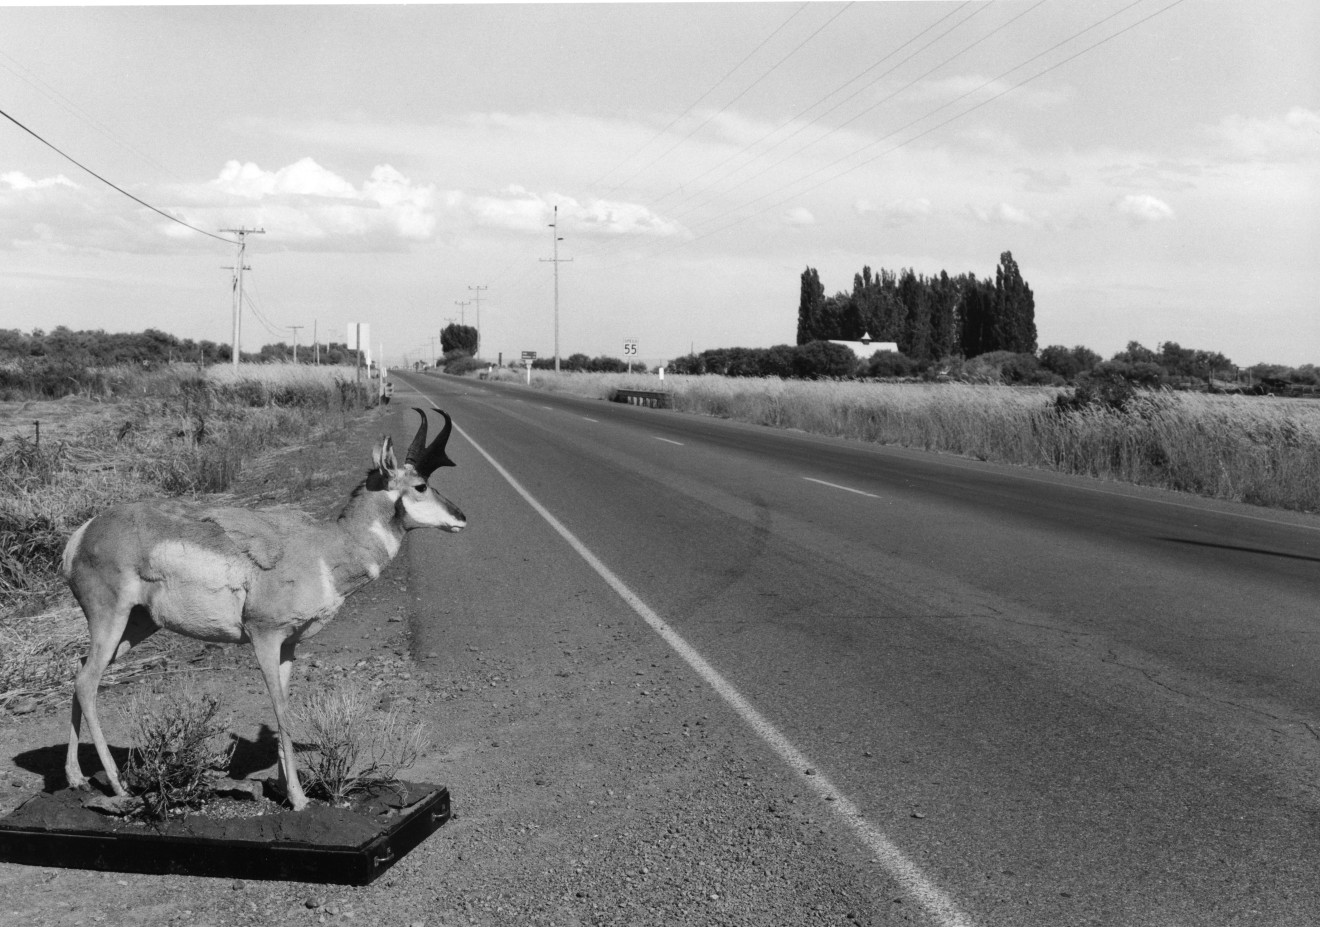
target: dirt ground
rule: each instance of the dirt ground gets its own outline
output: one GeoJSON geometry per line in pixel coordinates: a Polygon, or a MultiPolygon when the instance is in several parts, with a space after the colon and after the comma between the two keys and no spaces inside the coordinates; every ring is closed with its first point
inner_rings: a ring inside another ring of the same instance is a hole
{"type": "MultiPolygon", "coordinates": [[[[345,923],[370,925],[543,924],[783,925],[921,922],[921,917],[789,772],[778,767],[717,698],[687,671],[653,632],[618,612],[549,615],[552,647],[487,636],[454,652],[413,654],[412,619],[421,606],[408,591],[408,557],[402,555],[371,585],[350,600],[326,631],[301,647],[293,688],[333,685],[350,678],[375,688],[381,701],[431,725],[434,745],[406,778],[449,787],[456,817],[370,886],[356,888],[308,883],[136,875],[0,864],[0,925],[240,925],[345,923]]],[[[224,695],[252,774],[275,767],[270,707],[250,649],[186,642],[173,652],[171,667],[189,669],[224,695]]],[[[0,815],[40,789],[62,787],[68,708],[62,705],[17,717],[0,717],[0,815]]],[[[365,468],[383,424],[374,412],[336,444],[333,459],[345,461],[329,489],[304,506],[317,514],[334,513],[365,468]]],[[[102,690],[100,702],[111,745],[123,746],[123,714],[135,687],[154,684],[149,678],[102,690]]],[[[254,467],[240,496],[249,500],[263,497],[263,470],[254,467]]],[[[84,770],[99,768],[89,743],[83,742],[84,770]]],[[[480,507],[463,499],[470,518],[480,507]]]]}

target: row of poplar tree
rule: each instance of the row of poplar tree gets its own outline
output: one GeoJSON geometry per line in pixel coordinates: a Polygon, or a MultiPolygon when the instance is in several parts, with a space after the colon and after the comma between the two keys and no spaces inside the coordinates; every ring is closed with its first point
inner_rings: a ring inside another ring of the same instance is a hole
{"type": "Polygon", "coordinates": [[[945,270],[930,278],[907,269],[898,272],[881,269],[877,276],[868,266],[854,276],[852,292],[826,297],[817,270],[808,266],[802,275],[797,334],[798,345],[825,340],[860,340],[865,334],[875,341],[898,343],[899,352],[916,361],[927,362],[958,355],[968,358],[995,351],[1034,353],[1037,347],[1033,294],[1009,251],[1002,253],[994,278],[978,279],[973,272],[951,277],[945,270]]]}

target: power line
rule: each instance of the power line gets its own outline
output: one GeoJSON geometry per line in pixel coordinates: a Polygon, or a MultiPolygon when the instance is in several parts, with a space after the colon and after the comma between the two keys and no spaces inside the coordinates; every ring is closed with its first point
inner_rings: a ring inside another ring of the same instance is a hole
{"type": "MultiPolygon", "coordinates": [[[[678,115],[637,149],[610,168],[586,186],[585,190],[589,191],[611,174],[622,167],[664,135],[687,115],[704,99],[728,79],[787,26],[795,18],[809,6],[809,1],[803,3],[735,65],[727,71],[723,77],[713,83],[678,115]]],[[[512,283],[505,286],[506,292],[512,291],[522,284],[534,268],[535,264],[530,264],[512,283]]],[[[516,259],[503,266],[494,278],[499,280],[520,260],[516,259]]],[[[626,180],[606,189],[605,195],[618,188],[626,180]]]]}
{"type": "Polygon", "coordinates": [[[724,75],[699,96],[684,110],[635,151],[588,185],[588,189],[593,188],[621,166],[639,154],[667,132],[694,109],[696,105],[708,96],[719,86],[727,80],[808,6],[808,2],[804,2],[796,10],[724,75]]]}
{"type": "MultiPolygon", "coordinates": [[[[722,192],[726,194],[760,177],[809,148],[839,132],[858,119],[914,86],[919,82],[1043,4],[1046,0],[1037,0],[1036,4],[1028,8],[927,70],[891,93],[856,113],[848,119],[772,164],[749,176],[722,192]]],[[[938,36],[868,84],[776,143],[764,152],[763,156],[796,136],[842,106],[916,56],[939,40],[970,20],[989,7],[979,7],[973,13],[938,36]]],[[[676,216],[685,215],[710,203],[709,199],[676,214],[676,216]]]]}
{"type": "MultiPolygon", "coordinates": [[[[692,244],[733,228],[759,215],[849,174],[954,122],[1103,45],[1181,4],[1185,0],[1173,0],[1173,2],[1064,58],[988,98],[853,166],[710,231],[659,249],[657,253],[692,244]]],[[[929,118],[940,111],[1081,36],[1144,1],[1135,1],[1079,31],[992,79],[893,131],[884,137],[791,182],[797,184],[879,144],[888,138],[929,118]]],[[[765,194],[736,208],[744,209],[773,194],[765,194]]],[[[612,269],[642,259],[636,259],[609,265],[603,269],[612,269]]]]}
{"type": "Polygon", "coordinates": [[[0,51],[0,58],[4,58],[25,72],[27,76],[0,61],[0,66],[38,91],[76,117],[85,122],[104,136],[140,158],[144,161],[180,180],[183,180],[167,167],[134,147],[119,137],[110,129],[54,87],[44,81],[32,70],[7,53],[0,51]]]}
{"type": "MultiPolygon", "coordinates": [[[[878,67],[941,23],[960,12],[971,0],[966,1],[928,26],[916,35],[901,44],[879,60],[804,108],[752,142],[728,156],[702,173],[690,179],[684,184],[659,199],[657,203],[662,201],[680,190],[688,184],[694,183],[736,158],[750,150],[825,101],[832,96],[878,67]]],[[[716,183],[711,183],[701,190],[693,192],[683,199],[680,204],[703,192],[712,188],[716,183]]],[[[956,28],[971,19],[975,12],[952,27],[956,28]]],[[[787,139],[787,138],[777,143],[756,157],[762,156],[787,139]]],[[[893,67],[879,76],[876,81],[893,72],[893,67]]],[[[837,106],[822,114],[812,121],[814,123],[837,107],[837,106]]],[[[875,83],[874,81],[859,89],[858,93],[875,83]]],[[[853,99],[857,95],[855,93],[840,103],[853,99]]],[[[910,59],[910,57],[898,63],[895,68],[910,59]]],[[[949,33],[947,31],[936,38],[937,39],[949,33]]],[[[924,50],[929,44],[918,51],[924,50]]],[[[751,163],[750,159],[747,163],[751,163]]]]}
{"type": "MultiPolygon", "coordinates": [[[[714,189],[719,183],[766,155],[841,107],[949,34],[956,30],[987,9],[989,5],[978,7],[842,100],[734,169],[701,189],[690,193],[675,206],[680,207],[692,199],[714,189]]],[[[768,132],[695,178],[700,179],[734,158],[750,150],[791,123],[872,71],[968,6],[969,0],[926,27],[879,60],[847,80],[768,132]]],[[[993,30],[898,90],[852,117],[845,125],[909,88],[921,79],[1007,26],[1046,0],[1039,0],[1034,6],[993,30]]],[[[844,126],[839,126],[771,165],[723,190],[721,194],[727,194],[781,165],[806,148],[840,130],[844,126]]],[[[713,203],[716,197],[712,196],[686,208],[677,209],[672,215],[675,220],[713,203]]],[[[583,256],[610,255],[625,249],[628,244],[622,242],[614,247],[587,253],[583,256]]],[[[672,192],[654,202],[663,202],[672,192]]]]}
{"type": "Polygon", "coordinates": [[[648,163],[610,189],[615,190],[658,162],[719,116],[761,82],[768,77],[809,42],[850,8],[853,4],[849,2],[842,8],[752,82],[716,112],[709,116],[688,133],[648,163]]]}
{"type": "Polygon", "coordinates": [[[4,110],[0,110],[0,116],[2,116],[57,153],[86,172],[118,192],[167,219],[199,233],[228,244],[238,244],[235,240],[224,238],[196,227],[167,213],[123,189],[84,165],[32,130],[4,110]]]}

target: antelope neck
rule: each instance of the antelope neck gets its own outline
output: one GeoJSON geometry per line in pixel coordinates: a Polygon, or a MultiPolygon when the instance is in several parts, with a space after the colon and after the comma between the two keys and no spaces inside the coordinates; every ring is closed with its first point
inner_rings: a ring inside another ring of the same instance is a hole
{"type": "Polygon", "coordinates": [[[338,524],[348,537],[351,545],[358,552],[355,558],[364,572],[374,578],[398,553],[406,530],[397,509],[399,494],[397,490],[368,491],[360,485],[338,518],[338,524]]]}

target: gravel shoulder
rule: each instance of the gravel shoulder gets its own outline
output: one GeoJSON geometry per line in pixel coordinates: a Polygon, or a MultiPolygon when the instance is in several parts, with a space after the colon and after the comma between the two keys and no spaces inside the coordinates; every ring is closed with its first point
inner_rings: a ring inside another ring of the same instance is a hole
{"type": "MultiPolygon", "coordinates": [[[[0,925],[211,925],[352,923],[376,925],[537,924],[783,925],[922,922],[922,916],[818,800],[626,606],[575,575],[555,583],[533,616],[507,586],[511,559],[535,559],[499,532],[481,532],[484,500],[454,494],[473,525],[460,536],[414,537],[379,580],[351,599],[327,630],[300,648],[294,687],[331,685],[348,677],[376,688],[381,700],[431,724],[433,747],[407,778],[448,786],[457,816],[369,887],[118,874],[0,865],[0,925]],[[437,598],[417,575],[437,568],[462,571],[453,598],[437,598]]],[[[0,719],[0,813],[6,813],[43,784],[62,787],[67,706],[0,719]]],[[[249,649],[188,643],[172,651],[172,665],[190,666],[225,695],[241,739],[269,748],[270,706],[249,649]]],[[[325,455],[347,463],[306,507],[322,515],[336,512],[370,460],[370,445],[387,429],[399,441],[410,424],[397,408],[367,418],[325,455]]],[[[123,713],[135,686],[151,685],[150,679],[101,690],[110,743],[122,743],[123,713]]],[[[262,499],[261,468],[255,468],[243,497],[262,499]]]]}

